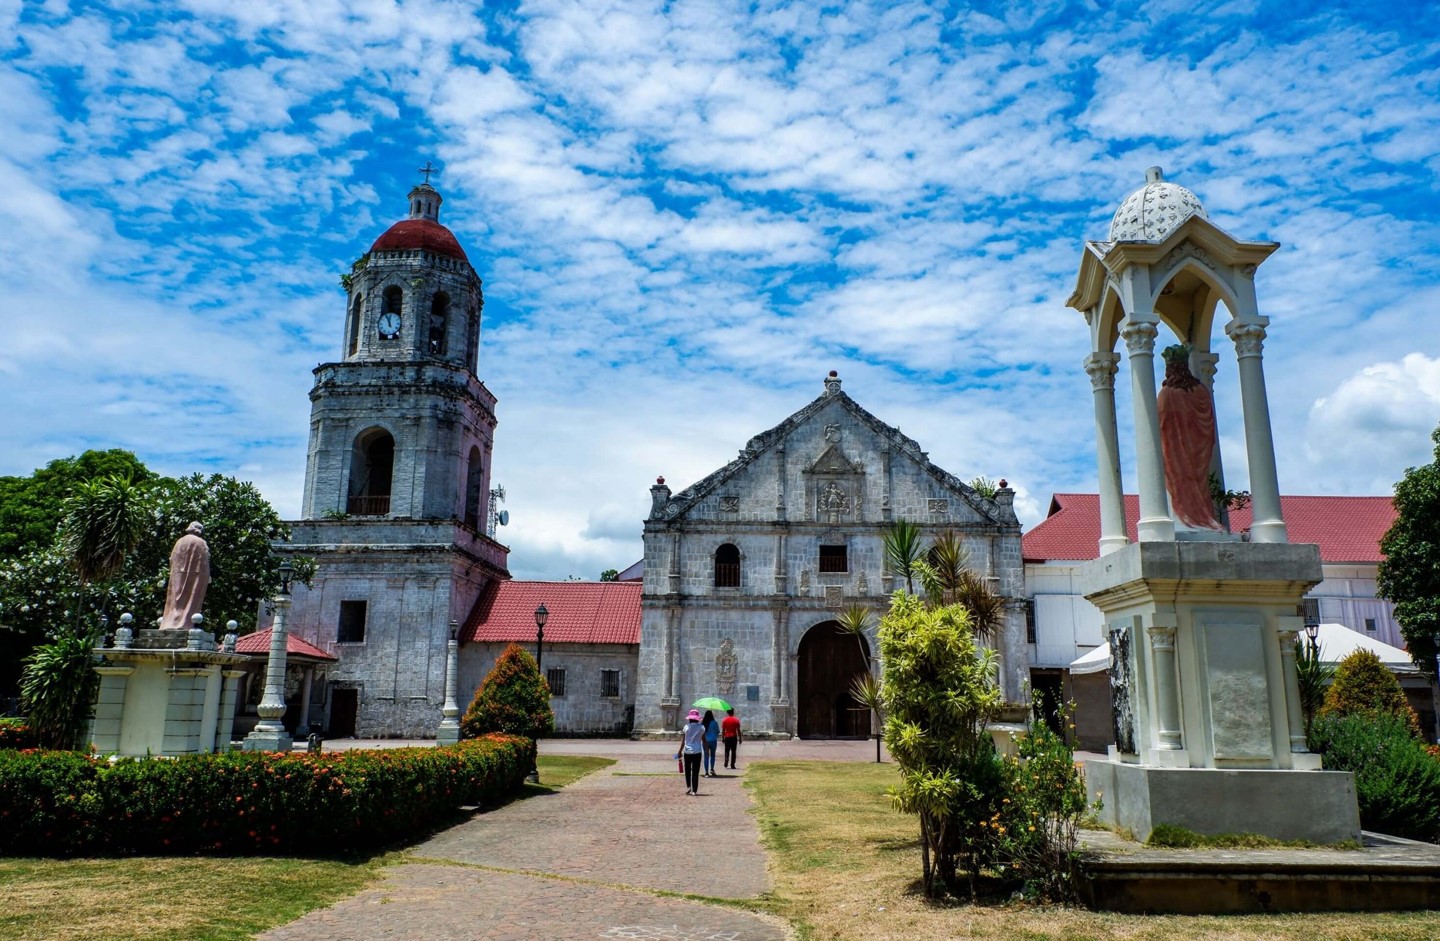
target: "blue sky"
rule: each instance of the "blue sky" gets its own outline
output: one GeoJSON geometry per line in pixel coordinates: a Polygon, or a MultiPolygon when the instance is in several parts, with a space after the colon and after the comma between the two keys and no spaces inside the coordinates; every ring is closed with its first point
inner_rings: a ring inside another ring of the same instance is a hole
{"type": "MultiPolygon", "coordinates": [[[[494,478],[509,490],[511,569],[519,577],[589,576],[634,561],[654,475],[684,487],[730,459],[747,439],[809,402],[832,367],[861,404],[917,439],[950,472],[1011,480],[1025,522],[1037,521],[1053,491],[1095,489],[1085,323],[1066,307],[1084,238],[1104,238],[1112,212],[1153,163],[1201,197],[1213,221],[1240,237],[1283,242],[1256,278],[1262,311],[1273,318],[1265,356],[1283,490],[1292,493],[1381,493],[1429,452],[1428,433],[1440,420],[1440,11],[1427,4],[1156,3],[906,4],[527,2],[483,6],[457,2],[0,2],[0,249],[9,300],[0,350],[0,473],[20,474],[88,447],[126,447],[163,473],[215,470],[254,480],[284,515],[299,514],[312,366],[338,357],[345,309],[337,275],[397,217],[424,161],[439,164],[443,212],[486,284],[480,375],[499,398],[494,478]]],[[[1232,358],[1222,356],[1216,396],[1230,483],[1246,482],[1232,358]]]]}

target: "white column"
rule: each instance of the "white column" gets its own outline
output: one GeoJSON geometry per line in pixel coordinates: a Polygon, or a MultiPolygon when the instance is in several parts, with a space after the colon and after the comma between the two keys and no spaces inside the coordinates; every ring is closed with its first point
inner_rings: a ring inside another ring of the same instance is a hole
{"type": "Polygon", "coordinates": [[[1084,367],[1092,383],[1096,430],[1101,528],[1099,551],[1102,556],[1128,545],[1124,515],[1123,484],[1121,473],[1114,391],[1114,382],[1118,367],[1119,355],[1113,352],[1095,352],[1086,357],[1084,367]]]}
{"type": "Polygon", "coordinates": [[[297,731],[309,734],[309,714],[315,671],[314,663],[305,666],[303,674],[299,715],[296,723],[297,731]]]}
{"type": "Polygon", "coordinates": [[[1252,514],[1250,541],[1257,543],[1284,543],[1288,541],[1286,527],[1282,517],[1274,448],[1262,362],[1262,347],[1266,334],[1265,323],[1242,323],[1233,321],[1224,328],[1235,344],[1237,357],[1237,370],[1240,382],[1250,482],[1252,514]]]}
{"type": "Polygon", "coordinates": [[[1176,628],[1173,615],[1158,613],[1152,616],[1152,623],[1147,629],[1151,652],[1157,715],[1157,749],[1175,751],[1184,748],[1181,728],[1175,645],[1176,628]]]}
{"type": "Polygon", "coordinates": [[[1139,541],[1174,541],[1175,526],[1168,510],[1158,417],[1157,396],[1154,368],[1154,346],[1158,330],[1154,323],[1131,320],[1120,332],[1126,343],[1129,355],[1136,440],[1136,454],[1140,512],[1137,528],[1139,541]]]}
{"type": "Polygon", "coordinates": [[[447,654],[444,693],[445,697],[442,707],[442,719],[437,730],[437,745],[443,746],[457,744],[460,736],[459,709],[457,701],[458,649],[458,623],[454,620],[450,621],[450,635],[447,645],[447,654]]]}
{"type": "Polygon", "coordinates": [[[1300,698],[1295,656],[1295,640],[1298,633],[1295,622],[1302,619],[1283,617],[1279,619],[1278,637],[1281,648],[1282,669],[1284,674],[1286,710],[1290,748],[1291,754],[1300,754],[1309,752],[1304,725],[1304,715],[1300,698]]]}

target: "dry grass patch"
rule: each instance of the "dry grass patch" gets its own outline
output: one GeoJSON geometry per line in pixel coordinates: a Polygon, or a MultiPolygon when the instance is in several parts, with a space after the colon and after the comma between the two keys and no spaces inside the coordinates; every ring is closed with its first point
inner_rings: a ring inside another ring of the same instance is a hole
{"type": "Polygon", "coordinates": [[[17,941],[172,941],[238,941],[357,892],[376,877],[383,865],[383,856],[357,862],[259,858],[135,858],[96,860],[0,859],[0,937],[17,941]]]}
{"type": "Polygon", "coordinates": [[[1440,913],[1273,915],[1245,916],[1134,916],[1018,904],[972,906],[967,904],[926,902],[919,888],[920,863],[917,819],[894,812],[883,790],[896,780],[894,764],[764,761],[750,765],[745,780],[755,796],[762,837],[771,856],[775,911],[795,923],[802,941],[935,941],[957,939],[1088,941],[1095,938],[1131,941],[1431,941],[1440,937],[1440,913]]]}

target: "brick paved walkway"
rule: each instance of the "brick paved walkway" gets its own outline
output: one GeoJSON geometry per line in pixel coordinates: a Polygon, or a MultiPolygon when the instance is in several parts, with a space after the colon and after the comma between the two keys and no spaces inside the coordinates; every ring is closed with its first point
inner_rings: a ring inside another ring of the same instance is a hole
{"type": "Polygon", "coordinates": [[[764,856],[739,774],[702,781],[700,797],[686,797],[684,784],[664,746],[652,743],[646,754],[621,756],[619,762],[550,795],[533,797],[478,816],[413,848],[418,861],[389,868],[382,882],[352,898],[263,935],[264,941],[370,941],[374,939],[424,938],[430,941],[548,941],[552,939],[643,939],[647,941],[783,941],[790,935],[777,921],[732,908],[656,896],[655,890],[737,899],[752,898],[768,889],[764,856]]]}

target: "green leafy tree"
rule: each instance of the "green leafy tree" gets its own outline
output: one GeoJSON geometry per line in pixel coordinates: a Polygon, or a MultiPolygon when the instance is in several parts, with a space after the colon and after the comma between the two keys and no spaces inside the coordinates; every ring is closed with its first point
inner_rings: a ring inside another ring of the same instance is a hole
{"type": "Polygon", "coordinates": [[[550,691],[532,656],[517,644],[511,644],[499,657],[477,691],[461,722],[462,738],[472,738],[492,732],[501,732],[537,739],[552,732],[554,728],[554,717],[550,702],[550,691]]]}
{"type": "Polygon", "coordinates": [[[921,560],[924,550],[920,528],[915,524],[902,519],[896,519],[886,531],[883,538],[883,553],[886,565],[892,575],[905,580],[907,593],[914,594],[914,580],[917,574],[916,564],[921,560]]]}
{"type": "Polygon", "coordinates": [[[611,569],[607,569],[602,572],[599,580],[603,582],[614,582],[619,580],[619,570],[612,568],[611,569]]]}
{"type": "Polygon", "coordinates": [[[1377,584],[1380,595],[1392,602],[1409,652],[1418,669],[1433,680],[1436,676],[1436,659],[1440,638],[1440,426],[1431,435],[1435,445],[1435,459],[1429,464],[1408,469],[1395,487],[1394,503],[1397,514],[1395,522],[1379,543],[1382,555],[1377,584]]]}
{"type": "Polygon", "coordinates": [[[74,457],[54,460],[28,477],[0,477],[0,562],[21,558],[52,545],[63,515],[63,505],[78,484],[106,478],[127,478],[142,485],[156,476],[129,451],[114,449],[104,451],[91,450],[74,457]]]}
{"type": "Polygon", "coordinates": [[[38,647],[24,662],[20,688],[22,709],[26,714],[26,724],[39,739],[43,748],[74,749],[80,747],[84,738],[92,704],[99,686],[99,677],[94,668],[94,635],[80,632],[63,632],[51,643],[38,647]]]}
{"type": "Polygon", "coordinates": [[[882,694],[887,709],[884,740],[900,770],[900,783],[888,791],[898,810],[917,815],[920,819],[923,886],[928,897],[960,892],[960,866],[965,867],[972,899],[980,872],[987,861],[983,848],[993,844],[986,827],[1002,805],[1005,780],[986,727],[1002,701],[996,681],[997,655],[976,645],[967,612],[958,606],[931,607],[912,595],[896,591],[879,632],[883,664],[882,694]]]}
{"type": "Polygon", "coordinates": [[[1356,650],[1338,664],[1331,684],[1325,695],[1319,716],[1374,715],[1396,716],[1406,721],[1415,737],[1420,738],[1418,718],[1410,706],[1398,681],[1375,653],[1367,650],[1356,650]]]}

